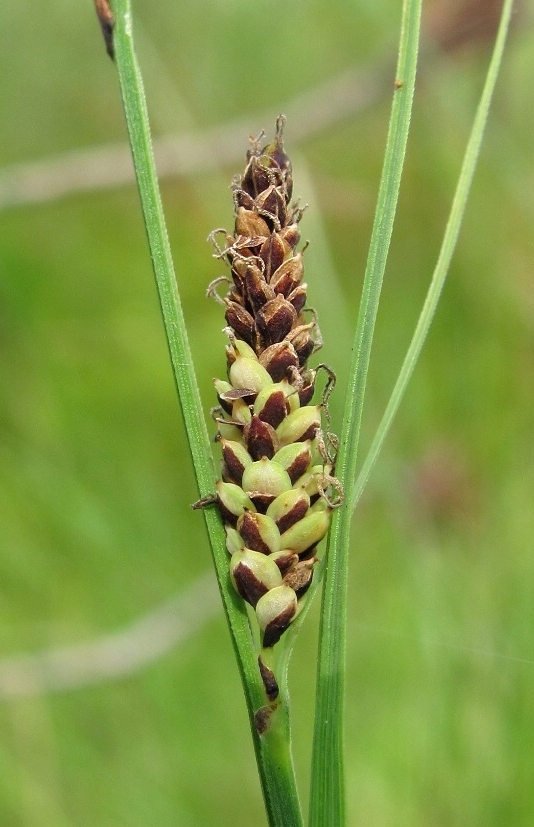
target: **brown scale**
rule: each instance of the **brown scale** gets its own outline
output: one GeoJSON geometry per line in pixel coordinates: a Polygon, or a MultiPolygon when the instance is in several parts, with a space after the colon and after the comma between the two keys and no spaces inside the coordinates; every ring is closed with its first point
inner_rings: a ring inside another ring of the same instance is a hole
{"type": "Polygon", "coordinates": [[[313,336],[313,323],[308,323],[302,313],[306,300],[306,284],[302,282],[303,272],[302,252],[294,253],[300,238],[297,224],[302,214],[301,208],[289,206],[293,186],[290,160],[282,148],[282,121],[278,120],[275,141],[261,150],[256,141],[247,155],[248,163],[244,175],[233,182],[234,199],[236,206],[235,233],[234,238],[227,236],[227,247],[224,254],[231,267],[233,286],[225,299],[226,309],[226,320],[235,333],[254,349],[259,358],[270,348],[283,342],[284,348],[270,350],[268,359],[261,360],[275,381],[286,375],[288,366],[303,367],[316,346],[313,336]]]}

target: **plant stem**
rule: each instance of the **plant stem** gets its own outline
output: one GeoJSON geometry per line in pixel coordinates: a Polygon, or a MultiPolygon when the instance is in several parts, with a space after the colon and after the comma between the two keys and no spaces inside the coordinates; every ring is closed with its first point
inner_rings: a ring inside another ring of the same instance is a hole
{"type": "Polygon", "coordinates": [[[271,790],[276,789],[276,797],[270,801],[270,824],[274,827],[302,827],[303,823],[298,795],[294,781],[294,772],[291,751],[289,709],[287,689],[283,688],[279,700],[279,704],[268,731],[261,738],[261,748],[266,778],[266,789],[271,790]]]}
{"type": "MultiPolygon", "coordinates": [[[[113,28],[113,46],[140,198],[172,366],[199,491],[201,498],[212,493],[216,478],[209,437],[205,422],[181,305],[164,218],[154,161],[143,84],[134,49],[130,0],[113,0],[112,9],[115,22],[113,28]]],[[[265,735],[259,736],[255,723],[255,713],[266,703],[265,692],[258,669],[255,650],[247,616],[241,601],[229,584],[227,551],[222,523],[217,509],[211,507],[203,509],[219,585],[245,694],[259,773],[270,827],[299,827],[302,823],[290,752],[288,696],[284,691],[273,724],[265,735]]]]}

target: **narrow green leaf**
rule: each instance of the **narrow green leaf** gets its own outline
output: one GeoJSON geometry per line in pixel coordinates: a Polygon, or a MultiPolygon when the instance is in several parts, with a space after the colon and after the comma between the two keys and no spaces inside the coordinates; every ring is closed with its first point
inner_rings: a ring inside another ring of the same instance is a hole
{"type": "MultiPolygon", "coordinates": [[[[179,296],[157,180],[142,80],[134,51],[132,14],[129,0],[112,0],[112,10],[115,21],[112,35],[115,58],[143,214],[172,366],[200,495],[204,497],[213,493],[216,476],[209,437],[204,418],[179,296]]],[[[255,750],[269,823],[273,827],[300,827],[302,821],[291,760],[287,696],[282,685],[282,699],[274,724],[266,735],[259,737],[253,715],[265,702],[265,691],[260,677],[246,610],[228,582],[228,557],[222,525],[217,508],[207,507],[203,511],[211,545],[217,576],[246,698],[255,750]]]]}
{"type": "Polygon", "coordinates": [[[345,489],[345,503],[334,515],[326,563],[321,619],[310,807],[309,827],[341,827],[345,824],[343,754],[344,687],[346,626],[346,591],[352,495],[365,387],[378,304],[393,225],[408,134],[417,60],[421,6],[420,0],[405,0],[404,5],[394,95],[386,150],[355,338],[336,472],[345,489]]]}
{"type": "Polygon", "coordinates": [[[501,63],[513,5],[512,0],[507,0],[504,4],[500,24],[483,90],[467,145],[440,252],[419,319],[386,409],[357,478],[352,495],[352,508],[354,509],[364,489],[403,397],[421,351],[438,303],[456,245],[465,209],[477,162],[486,122],[501,63]]]}
{"type": "MultiPolygon", "coordinates": [[[[343,472],[339,471],[350,497],[346,510],[351,512],[360,497],[400,402],[420,352],[433,317],[458,236],[467,198],[475,169],[487,116],[501,61],[513,5],[512,0],[505,0],[493,54],[485,84],[466,151],[442,246],[426,299],[415,331],[386,411],[374,438],[368,455],[354,484],[352,475],[348,480],[343,472]]],[[[332,670],[322,669],[322,657],[319,666],[317,711],[324,700],[323,714],[334,722],[337,713],[332,712],[332,700],[338,703],[338,708],[342,710],[342,701],[336,691],[341,683],[341,678],[329,675],[341,674],[343,653],[327,659],[326,665],[332,670]]],[[[343,811],[340,804],[337,816],[330,820],[326,809],[321,811],[319,799],[318,815],[314,815],[313,795],[319,781],[319,771],[332,786],[336,783],[336,773],[342,773],[341,767],[334,767],[329,776],[324,768],[318,770],[314,764],[312,784],[312,806],[310,818],[310,826],[342,824],[343,811]]],[[[342,512],[338,518],[339,533],[331,538],[331,547],[337,548],[337,538],[341,540],[344,553],[338,566],[327,564],[340,573],[347,562],[349,520],[342,512]]],[[[333,623],[334,635],[330,634],[330,621],[325,611],[321,636],[326,653],[340,639],[339,630],[333,623]]],[[[340,577],[337,592],[333,587],[330,593],[330,600],[344,611],[344,593],[346,578],[340,577]]],[[[317,755],[323,754],[333,738],[321,740],[316,731],[316,740],[314,746],[314,762],[320,766],[317,755]]],[[[354,451],[352,458],[354,471],[362,401],[359,402],[360,412],[356,414],[358,427],[352,443],[354,451]]],[[[364,299],[360,313],[359,325],[366,312],[365,291],[364,286],[364,299]]],[[[336,744],[340,745],[342,741],[342,732],[335,735],[336,744]]],[[[315,797],[324,796],[324,792],[318,791],[315,797]]],[[[369,326],[374,324],[371,311],[369,326]]],[[[379,221],[380,199],[376,217],[379,221]]],[[[335,577],[331,584],[335,587],[335,577]]],[[[360,361],[357,355],[356,364],[360,361]]]]}

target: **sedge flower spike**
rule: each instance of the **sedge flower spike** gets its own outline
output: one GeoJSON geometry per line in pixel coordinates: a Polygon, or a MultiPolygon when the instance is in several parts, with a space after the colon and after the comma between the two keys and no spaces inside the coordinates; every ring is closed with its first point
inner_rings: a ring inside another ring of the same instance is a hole
{"type": "Polygon", "coordinates": [[[238,593],[255,609],[263,648],[273,647],[298,613],[300,601],[312,581],[318,545],[328,531],[332,509],[341,503],[342,493],[334,474],[336,437],[322,431],[322,417],[328,417],[327,401],[335,376],[324,366],[328,379],[321,403],[313,404],[317,369],[308,368],[307,360],[321,345],[315,314],[306,310],[307,286],[304,280],[303,253],[296,250],[300,237],[298,226],[304,210],[292,202],[292,169],[283,146],[284,117],[277,119],[275,140],[263,147],[260,138],[251,142],[245,173],[234,180],[235,227],[233,235],[219,229],[210,234],[218,257],[231,267],[231,279],[217,278],[207,291],[225,306],[227,344],[227,380],[214,379],[219,405],[214,411],[223,458],[222,478],[216,485],[217,502],[226,527],[230,577],[238,593]],[[222,281],[230,285],[227,295],[221,299],[216,290],[222,281]]]}

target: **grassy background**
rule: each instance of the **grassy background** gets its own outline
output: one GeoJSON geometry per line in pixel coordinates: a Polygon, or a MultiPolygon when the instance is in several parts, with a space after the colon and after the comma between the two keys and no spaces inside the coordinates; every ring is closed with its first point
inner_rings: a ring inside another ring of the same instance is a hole
{"type": "MultiPolygon", "coordinates": [[[[201,517],[188,509],[196,495],[171,377],[135,189],[123,185],[34,204],[5,205],[0,216],[0,678],[0,824],[4,827],[211,827],[262,825],[264,820],[241,692],[222,616],[213,612],[213,590],[206,589],[206,622],[162,656],[122,677],[53,690],[54,672],[26,675],[27,696],[7,691],[5,658],[103,639],[160,606],[210,569],[201,517]]],[[[510,42],[460,243],[435,324],[395,427],[356,516],[351,574],[347,722],[349,824],[353,827],[528,827],[534,816],[534,554],[534,413],[533,191],[531,79],[534,71],[533,19],[524,13],[510,42]]],[[[392,91],[379,72],[395,56],[399,3],[215,3],[162,1],[145,8],[137,2],[137,36],[155,135],[213,126],[241,117],[257,132],[259,111],[277,114],[291,98],[356,65],[381,89],[374,105],[333,122],[294,148],[296,192],[312,205],[303,222],[310,302],[319,309],[325,345],[322,357],[338,370],[341,388],[331,403],[338,426],[349,343],[365,261],[392,91]]],[[[425,293],[488,58],[482,15],[461,47],[449,35],[461,29],[449,19],[451,3],[431,3],[402,195],[379,321],[365,421],[367,443],[381,415],[425,293]]],[[[125,140],[114,69],[105,56],[91,5],[64,0],[51,6],[0,4],[0,163],[4,166],[125,140]]],[[[165,180],[163,192],[182,296],[207,411],[212,403],[211,377],[224,373],[221,308],[203,298],[206,284],[222,272],[204,239],[213,227],[232,224],[229,184],[241,161],[218,170],[165,180]]],[[[296,757],[305,800],[311,733],[317,606],[298,644],[292,672],[296,757]]],[[[286,146],[293,151],[290,118],[286,146]]]]}

